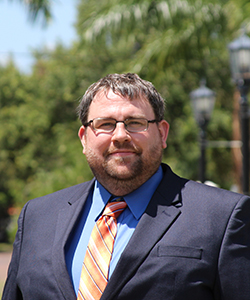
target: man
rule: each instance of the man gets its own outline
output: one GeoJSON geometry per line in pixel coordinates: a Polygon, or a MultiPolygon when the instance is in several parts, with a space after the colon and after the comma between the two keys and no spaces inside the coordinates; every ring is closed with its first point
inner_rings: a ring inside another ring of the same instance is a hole
{"type": "MultiPolygon", "coordinates": [[[[104,208],[115,203],[112,199],[118,197],[125,201],[127,206],[117,218],[117,232],[108,269],[107,284],[99,293],[102,300],[122,299],[189,300],[236,300],[250,300],[250,201],[249,197],[186,180],[175,175],[167,165],[161,163],[162,151],[166,146],[169,125],[164,119],[164,101],[151,83],[143,80],[134,74],[111,74],[91,85],[83,97],[79,106],[79,114],[82,124],[79,135],[88,163],[95,177],[91,182],[84,183],[28,202],[23,209],[19,219],[19,225],[10,266],[2,300],[20,300],[63,299],[72,300],[84,298],[81,286],[91,294],[88,284],[83,276],[83,269],[92,274],[86,267],[85,254],[89,253],[89,240],[93,242],[91,233],[96,221],[101,219],[104,208]]],[[[102,252],[98,246],[95,251],[102,252]]]]}

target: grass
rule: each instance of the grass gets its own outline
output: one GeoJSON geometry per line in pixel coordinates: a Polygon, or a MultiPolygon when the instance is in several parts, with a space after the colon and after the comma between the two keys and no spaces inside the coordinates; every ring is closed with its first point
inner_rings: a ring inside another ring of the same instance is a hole
{"type": "Polygon", "coordinates": [[[5,282],[0,281],[0,298],[2,297],[3,287],[4,289],[4,284],[5,282]]]}
{"type": "Polygon", "coordinates": [[[0,252],[11,252],[12,250],[12,245],[10,244],[4,243],[0,243],[0,252]]]}

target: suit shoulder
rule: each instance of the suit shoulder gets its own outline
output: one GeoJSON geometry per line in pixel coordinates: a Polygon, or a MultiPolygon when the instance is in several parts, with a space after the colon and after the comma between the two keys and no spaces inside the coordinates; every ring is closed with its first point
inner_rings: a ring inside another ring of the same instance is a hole
{"type": "Polygon", "coordinates": [[[166,165],[163,165],[163,169],[165,174],[163,181],[161,185],[160,190],[165,193],[168,191],[168,195],[173,193],[172,198],[174,199],[178,198],[184,205],[189,203],[195,206],[199,206],[203,205],[206,206],[219,208],[224,206],[232,209],[240,201],[250,201],[248,196],[230,191],[216,187],[211,186],[201,183],[180,177],[172,171],[170,167],[166,165]]]}
{"type": "Polygon", "coordinates": [[[197,209],[201,208],[208,212],[214,213],[230,214],[236,209],[241,207],[242,208],[250,205],[250,199],[248,196],[230,191],[196,182],[190,180],[190,181],[186,182],[184,189],[183,187],[182,195],[183,205],[189,205],[197,208],[197,209]]]}

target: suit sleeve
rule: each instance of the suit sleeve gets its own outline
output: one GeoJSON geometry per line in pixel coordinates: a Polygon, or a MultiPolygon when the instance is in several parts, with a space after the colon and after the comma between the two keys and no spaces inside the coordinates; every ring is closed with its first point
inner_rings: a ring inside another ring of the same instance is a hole
{"type": "Polygon", "coordinates": [[[26,204],[22,210],[18,220],[18,228],[13,246],[13,249],[11,261],[9,266],[7,279],[5,285],[3,293],[2,300],[21,300],[23,299],[21,293],[18,288],[17,283],[17,275],[18,271],[21,248],[22,242],[23,224],[25,212],[28,204],[26,204]]]}
{"type": "Polygon", "coordinates": [[[221,298],[219,299],[233,300],[237,299],[246,300],[250,300],[250,198],[243,195],[235,207],[228,221],[228,224],[222,242],[218,265],[219,282],[221,298]]]}

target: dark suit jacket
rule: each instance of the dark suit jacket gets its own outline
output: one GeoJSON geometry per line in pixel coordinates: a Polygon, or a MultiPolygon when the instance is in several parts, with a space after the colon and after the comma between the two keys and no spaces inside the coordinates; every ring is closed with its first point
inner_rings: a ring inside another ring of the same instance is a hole
{"type": "MultiPolygon", "coordinates": [[[[209,300],[213,299],[240,300],[250,300],[250,199],[246,196],[207,186],[180,178],[171,171],[169,167],[163,165],[165,175],[137,226],[134,233],[122,255],[101,299],[106,300],[137,300],[141,299],[160,300],[209,300]]],[[[50,195],[30,201],[24,207],[19,219],[19,225],[14,246],[13,255],[2,300],[15,300],[19,299],[32,300],[75,300],[76,298],[70,278],[66,268],[64,251],[66,243],[83,208],[86,199],[93,186],[93,181],[59,191],[50,195]]]]}

